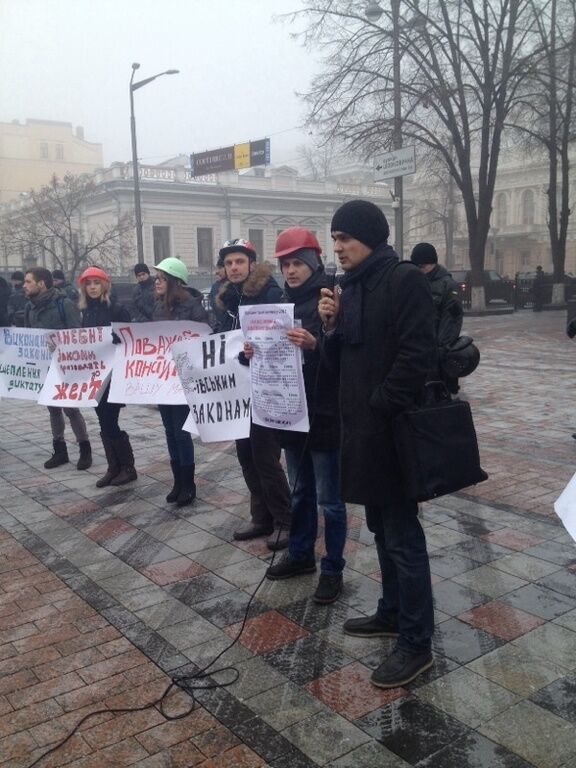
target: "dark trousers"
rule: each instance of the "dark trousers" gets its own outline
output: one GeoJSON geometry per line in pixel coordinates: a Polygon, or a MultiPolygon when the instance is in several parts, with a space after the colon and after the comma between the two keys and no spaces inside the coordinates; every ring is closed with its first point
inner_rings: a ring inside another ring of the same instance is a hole
{"type": "Polygon", "coordinates": [[[379,601],[377,613],[385,621],[399,624],[398,647],[411,652],[422,652],[430,649],[434,625],[432,590],[429,562],[424,533],[419,520],[417,504],[406,499],[398,499],[383,506],[369,506],[365,507],[367,526],[374,533],[382,578],[382,597],[379,601]]]}
{"type": "Polygon", "coordinates": [[[171,462],[179,466],[190,466],[194,464],[194,447],[191,435],[190,433],[182,429],[188,415],[189,409],[187,405],[158,405],[165,431],[167,446],[171,462]]]}
{"type": "Polygon", "coordinates": [[[101,432],[104,436],[114,440],[118,438],[121,431],[118,424],[120,411],[122,404],[108,402],[109,386],[108,384],[98,404],[95,409],[99,423],[101,432]]]}
{"type": "Polygon", "coordinates": [[[255,526],[272,528],[274,524],[290,528],[290,492],[285,474],[280,463],[281,450],[274,431],[262,426],[251,424],[250,436],[236,441],[237,454],[246,484],[251,494],[250,509],[252,520],[255,526]]]}

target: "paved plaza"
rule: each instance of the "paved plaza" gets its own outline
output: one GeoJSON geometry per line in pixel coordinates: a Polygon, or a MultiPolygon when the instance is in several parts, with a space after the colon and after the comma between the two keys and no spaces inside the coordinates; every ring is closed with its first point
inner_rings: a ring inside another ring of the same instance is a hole
{"type": "MultiPolygon", "coordinates": [[[[41,761],[38,766],[173,768],[314,768],[576,768],[576,545],[554,515],[553,503],[576,468],[576,391],[576,344],[564,336],[565,312],[523,313],[465,320],[465,331],[474,337],[483,353],[480,367],[461,390],[473,406],[483,465],[491,478],[476,488],[423,505],[422,516],[430,553],[436,609],[435,666],[407,688],[385,690],[373,688],[368,679],[393,641],[344,636],[343,620],[373,613],[380,591],[377,556],[360,507],[350,506],[344,593],[336,604],[320,607],[311,600],[317,575],[280,582],[261,581],[272,556],[263,542],[233,542],[232,533],[248,516],[248,498],[232,444],[196,444],[198,498],[192,507],[178,509],[164,502],[171,476],[159,412],[149,407],[126,407],[120,417],[133,442],[140,479],[132,487],[95,489],[105,464],[94,413],[86,412],[96,460],[89,472],[78,472],[73,464],[49,471],[42,468],[52,446],[46,409],[23,401],[0,402],[0,768],[25,768],[64,737],[90,711],[143,705],[159,697],[174,676],[188,676],[188,685],[229,684],[194,692],[197,707],[181,720],[168,721],[156,707],[129,714],[107,712],[87,721],[62,749],[41,761]],[[227,648],[205,679],[189,679],[227,648]],[[246,626],[237,638],[251,595],[259,584],[246,626]]],[[[193,700],[181,691],[167,701],[167,712],[185,712],[193,700]]]]}

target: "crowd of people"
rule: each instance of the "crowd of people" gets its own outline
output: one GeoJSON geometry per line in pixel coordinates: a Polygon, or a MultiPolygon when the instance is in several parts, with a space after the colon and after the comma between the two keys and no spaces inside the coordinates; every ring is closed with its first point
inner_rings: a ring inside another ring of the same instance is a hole
{"type": "MultiPolygon", "coordinates": [[[[372,617],[346,620],[343,632],[360,637],[396,637],[394,650],[371,675],[373,684],[387,688],[406,684],[432,664],[433,603],[428,555],[416,503],[407,497],[390,426],[396,414],[415,403],[427,380],[442,379],[451,392],[458,392],[458,381],[442,372],[442,358],[461,333],[462,311],[455,282],[439,263],[435,247],[424,242],[414,248],[410,262],[402,262],[388,242],[389,228],[383,212],[371,202],[353,199],[336,209],[331,226],[334,251],[342,276],[326,273],[320,245],[313,232],[301,227],[291,227],[278,235],[274,254],[283,280],[275,280],[273,265],[260,259],[252,242],[241,237],[225,242],[217,255],[217,278],[210,293],[211,315],[204,308],[201,294],[190,286],[187,268],[179,258],[166,258],[156,265],[154,278],[145,262],[133,267],[136,281],[130,308],[117,301],[110,276],[98,266],[87,267],[78,278],[78,290],[66,282],[64,273],[37,267],[11,274],[12,287],[0,281],[0,324],[52,329],[110,326],[114,322],[189,320],[211,324],[214,332],[238,330],[240,306],[286,302],[294,304],[294,328],[286,333],[288,340],[302,351],[304,385],[310,422],[309,432],[287,432],[252,423],[249,436],[236,441],[237,456],[250,497],[250,521],[233,534],[237,541],[266,537],[270,550],[286,550],[265,574],[272,582],[315,572],[319,507],[323,515],[325,553],[320,560],[320,574],[312,599],[321,604],[333,603],[342,592],[347,528],[346,502],[364,505],[368,529],[374,534],[382,577],[382,596],[372,617]],[[280,461],[284,450],[287,474],[280,461]]],[[[183,427],[189,410],[185,405],[158,405],[174,482],[165,500],[180,507],[193,503],[196,496],[194,441],[183,427]]],[[[119,426],[123,405],[109,401],[107,387],[95,409],[108,469],[95,483],[99,487],[126,485],[137,480],[134,453],[128,433],[119,426]]],[[[92,465],[92,451],[85,421],[79,409],[48,407],[54,451],[44,465],[48,470],[69,462],[64,422],[67,418],[79,447],[78,470],[85,470],[92,465]]],[[[239,362],[249,366],[255,352],[246,342],[239,362]]]]}

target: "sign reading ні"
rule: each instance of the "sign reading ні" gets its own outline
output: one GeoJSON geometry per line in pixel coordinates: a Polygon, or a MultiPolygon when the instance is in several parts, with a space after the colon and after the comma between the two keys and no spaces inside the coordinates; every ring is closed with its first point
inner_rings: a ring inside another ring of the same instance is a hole
{"type": "Polygon", "coordinates": [[[374,182],[378,182],[393,178],[414,174],[416,171],[415,147],[411,146],[378,155],[374,159],[374,182]]]}
{"type": "Polygon", "coordinates": [[[194,177],[227,171],[244,169],[258,165],[266,165],[270,163],[270,139],[261,139],[263,140],[253,141],[190,155],[191,175],[194,177]]]}

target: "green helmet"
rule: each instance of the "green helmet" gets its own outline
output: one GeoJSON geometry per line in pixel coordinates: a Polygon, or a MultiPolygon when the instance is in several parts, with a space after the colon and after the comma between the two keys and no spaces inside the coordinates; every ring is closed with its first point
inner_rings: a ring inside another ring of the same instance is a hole
{"type": "Polygon", "coordinates": [[[162,260],[159,264],[155,265],[155,269],[159,270],[180,280],[183,284],[187,285],[188,276],[188,272],[184,263],[179,259],[175,257],[170,257],[162,260]]]}

